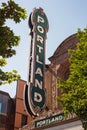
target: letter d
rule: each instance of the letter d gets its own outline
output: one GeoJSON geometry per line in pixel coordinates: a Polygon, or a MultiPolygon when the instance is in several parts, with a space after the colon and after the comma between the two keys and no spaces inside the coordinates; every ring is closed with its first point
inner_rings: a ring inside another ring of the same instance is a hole
{"type": "Polygon", "coordinates": [[[35,92],[34,95],[34,101],[39,102],[43,101],[42,100],[42,97],[39,93],[35,92]]]}

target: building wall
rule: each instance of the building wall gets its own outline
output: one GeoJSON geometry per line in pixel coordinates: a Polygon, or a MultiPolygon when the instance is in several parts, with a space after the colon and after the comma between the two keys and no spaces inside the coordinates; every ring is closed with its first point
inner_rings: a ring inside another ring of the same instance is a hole
{"type": "Polygon", "coordinates": [[[45,82],[46,94],[47,96],[46,97],[47,101],[46,99],[47,102],[46,103],[49,109],[50,110],[54,112],[55,111],[56,111],[58,104],[56,101],[57,91],[57,73],[56,69],[54,65],[50,64],[51,65],[46,65],[45,76],[45,82]]]}
{"type": "Polygon", "coordinates": [[[50,71],[46,69],[45,72],[45,83],[46,97],[46,105],[50,111],[52,108],[52,104],[51,106],[52,100],[53,99],[50,99],[51,95],[52,95],[52,91],[50,85],[51,87],[52,82],[50,81],[52,81],[52,77],[50,72],[48,72],[50,71]],[[50,100],[48,100],[49,98],[50,100]]]}
{"type": "Polygon", "coordinates": [[[15,106],[13,98],[12,100],[8,93],[1,91],[0,92],[0,130],[13,130],[14,126],[14,114],[15,106]]]}
{"type": "Polygon", "coordinates": [[[17,87],[16,100],[15,116],[14,126],[14,130],[18,130],[20,128],[24,126],[22,125],[25,125],[31,122],[32,118],[28,115],[24,106],[23,96],[24,86],[26,83],[26,82],[22,80],[18,80],[17,83],[17,87]]]}
{"type": "Polygon", "coordinates": [[[31,122],[32,120],[31,115],[30,117],[26,111],[24,104],[23,96],[24,86],[26,83],[26,82],[22,80],[18,80],[17,82],[17,86],[16,95],[14,99],[11,98],[8,93],[1,91],[0,92],[0,130],[19,130],[19,128],[20,128],[27,124],[31,122]]]}
{"type": "Polygon", "coordinates": [[[47,95],[51,96],[49,97],[48,96],[47,98],[47,102],[48,108],[50,105],[53,112],[54,113],[62,110],[62,108],[58,102],[57,103],[56,98],[58,95],[59,97],[61,93],[60,89],[57,88],[58,80],[58,78],[60,78],[64,80],[66,80],[68,77],[70,73],[69,70],[69,57],[68,50],[71,49],[76,49],[76,45],[79,41],[79,40],[76,35],[78,34],[74,34],[64,40],[58,47],[54,53],[49,59],[50,60],[50,64],[48,65],[46,65],[45,78],[46,79],[45,86],[47,93],[47,95]],[[50,98],[50,102],[49,99],[50,98]],[[49,94],[50,93],[52,94],[49,94]]]}

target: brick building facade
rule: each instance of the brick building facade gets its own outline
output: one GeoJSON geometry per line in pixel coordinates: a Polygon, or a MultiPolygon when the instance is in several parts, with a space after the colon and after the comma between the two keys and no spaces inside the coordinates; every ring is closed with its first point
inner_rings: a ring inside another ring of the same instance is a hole
{"type": "Polygon", "coordinates": [[[28,115],[25,109],[23,97],[24,86],[26,83],[26,82],[22,80],[18,80],[17,83],[16,97],[15,100],[16,100],[15,103],[15,115],[14,126],[14,130],[19,130],[20,127],[22,127],[30,122],[31,122],[32,118],[28,115]]]}
{"type": "Polygon", "coordinates": [[[8,93],[1,91],[0,92],[0,130],[13,130],[14,128],[14,123],[15,109],[15,99],[12,99],[9,95],[8,93]]]}
{"type": "Polygon", "coordinates": [[[55,98],[60,95],[60,91],[57,87],[57,79],[58,77],[64,79],[62,80],[66,80],[68,78],[69,74],[69,59],[68,50],[71,49],[76,49],[76,45],[79,40],[76,35],[77,34],[74,34],[72,35],[63,41],[59,46],[54,53],[49,59],[51,63],[48,65],[46,65],[45,76],[45,86],[47,93],[47,104],[48,108],[52,110],[53,112],[58,111],[62,110],[61,109],[61,108],[58,103],[59,102],[56,102],[55,98]],[[50,99],[52,100],[49,100],[50,99]]]}
{"type": "Polygon", "coordinates": [[[30,122],[31,122],[32,119],[27,113],[24,106],[23,96],[24,86],[26,83],[26,82],[22,80],[18,80],[17,83],[17,89],[15,98],[12,99],[9,95],[8,93],[1,91],[0,92],[0,130],[17,130],[30,122]]]}

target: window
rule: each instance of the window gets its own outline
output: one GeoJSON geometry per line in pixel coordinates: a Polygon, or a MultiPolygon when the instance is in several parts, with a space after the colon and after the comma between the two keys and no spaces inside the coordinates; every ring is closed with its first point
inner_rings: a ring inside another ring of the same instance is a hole
{"type": "Polygon", "coordinates": [[[0,101],[0,112],[1,114],[2,107],[2,103],[0,101]]]}
{"type": "Polygon", "coordinates": [[[7,95],[0,93],[0,109],[2,113],[7,113],[8,102],[9,98],[7,95]]]}
{"type": "Polygon", "coordinates": [[[22,119],[21,126],[23,126],[27,124],[27,116],[26,115],[22,115],[22,119]]]}

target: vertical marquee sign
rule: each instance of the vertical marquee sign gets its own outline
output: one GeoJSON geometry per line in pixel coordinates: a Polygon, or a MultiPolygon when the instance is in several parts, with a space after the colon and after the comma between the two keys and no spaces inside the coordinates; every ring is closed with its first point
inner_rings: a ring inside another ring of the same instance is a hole
{"type": "Polygon", "coordinates": [[[45,48],[46,34],[48,31],[48,21],[46,16],[42,8],[38,8],[40,9],[34,9],[29,18],[29,25],[31,32],[30,31],[31,41],[30,49],[29,64],[29,74],[28,81],[25,87],[24,94],[24,101],[27,112],[32,116],[37,116],[41,113],[45,106],[46,97],[44,87],[44,75],[45,59],[45,48]]]}

